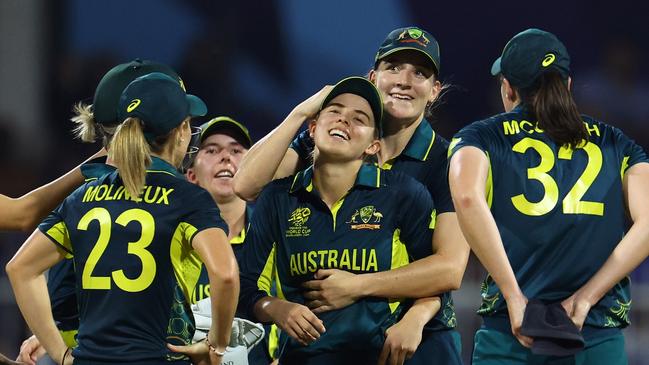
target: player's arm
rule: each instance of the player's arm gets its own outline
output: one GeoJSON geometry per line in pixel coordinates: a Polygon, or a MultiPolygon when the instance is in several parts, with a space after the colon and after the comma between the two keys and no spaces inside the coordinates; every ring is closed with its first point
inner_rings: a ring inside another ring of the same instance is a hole
{"type": "Polygon", "coordinates": [[[304,121],[315,116],[332,87],[328,85],[293,109],[283,122],[267,135],[253,145],[243,158],[237,172],[234,177],[234,192],[244,200],[254,200],[265,185],[273,180],[292,175],[297,171],[300,165],[300,156],[293,150],[289,146],[295,135],[302,125],[304,121]]]}
{"type": "MultiPolygon", "coordinates": [[[[0,230],[17,230],[28,231],[34,229],[37,224],[50,212],[59,204],[76,188],[84,182],[84,178],[81,173],[80,166],[77,167],[57,179],[26,194],[18,198],[10,198],[4,195],[0,194],[0,230]]],[[[105,150],[103,149],[89,159],[97,158],[106,154],[105,150]]]]}
{"type": "Polygon", "coordinates": [[[624,196],[629,215],[633,222],[630,228],[604,264],[588,282],[563,303],[567,311],[575,323],[581,328],[591,307],[595,305],[605,294],[649,256],[649,163],[639,163],[629,168],[624,176],[623,183],[624,196]]]}
{"type": "Polygon", "coordinates": [[[327,310],[338,309],[350,304],[363,297],[406,298],[420,298],[433,296],[459,288],[468,259],[469,249],[463,237],[454,212],[447,212],[437,216],[430,213],[433,209],[433,204],[427,191],[420,184],[416,183],[411,196],[409,201],[403,205],[408,207],[405,223],[401,229],[402,239],[410,246],[408,250],[415,260],[409,264],[392,270],[355,275],[344,271],[332,269],[320,270],[315,274],[315,279],[304,284],[308,290],[304,296],[310,300],[309,305],[317,313],[327,310]],[[426,228],[435,229],[431,239],[430,231],[426,228]]]}
{"type": "Polygon", "coordinates": [[[507,303],[513,333],[523,345],[529,347],[531,340],[519,334],[527,301],[518,284],[508,259],[495,221],[488,206],[485,196],[486,184],[489,166],[488,160],[484,152],[474,146],[461,147],[450,159],[449,180],[451,193],[457,214],[460,227],[470,247],[495,281],[507,303]]]}
{"type": "MultiPolygon", "coordinates": [[[[56,326],[52,315],[50,299],[47,288],[44,272],[49,268],[65,258],[65,252],[53,244],[49,238],[37,229],[26,241],[7,265],[6,270],[14,292],[17,303],[30,329],[53,359],[60,361],[68,349],[61,335],[56,326]]],[[[68,362],[71,360],[71,356],[67,356],[68,362]]]]}
{"type": "Polygon", "coordinates": [[[355,288],[351,288],[352,292],[358,293],[360,297],[372,296],[388,298],[418,298],[437,295],[446,292],[459,289],[467,263],[470,251],[458,223],[456,212],[446,212],[438,216],[432,242],[433,248],[433,254],[415,261],[407,265],[392,270],[358,275],[355,284],[355,288]]]}
{"type": "Polygon", "coordinates": [[[321,334],[325,332],[325,328],[323,322],[307,307],[303,305],[274,297],[270,296],[260,298],[255,304],[254,311],[256,318],[263,322],[273,322],[290,336],[305,346],[319,338],[321,334]]]}
{"type": "Polygon", "coordinates": [[[224,231],[217,228],[200,231],[194,238],[192,244],[204,263],[209,277],[211,297],[219,300],[212,300],[212,324],[208,335],[210,342],[220,351],[224,351],[230,340],[231,327],[239,296],[239,273],[236,260],[230,244],[224,231]]]}
{"type": "Polygon", "coordinates": [[[439,297],[432,297],[417,299],[404,315],[401,320],[386,330],[386,339],[381,353],[379,359],[379,365],[385,364],[388,360],[390,364],[403,364],[406,359],[410,359],[418,347],[421,342],[423,329],[425,325],[436,315],[441,306],[441,301],[439,297]]]}

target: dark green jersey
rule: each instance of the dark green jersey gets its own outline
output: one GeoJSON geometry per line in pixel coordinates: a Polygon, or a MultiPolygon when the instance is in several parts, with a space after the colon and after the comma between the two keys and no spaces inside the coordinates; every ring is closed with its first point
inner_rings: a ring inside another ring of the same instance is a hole
{"type": "MultiPolygon", "coordinates": [[[[447,140],[437,134],[431,127],[429,122],[423,119],[401,154],[393,159],[384,163],[382,169],[395,171],[405,174],[414,178],[426,187],[434,202],[437,214],[455,212],[450,193],[447,177],[448,162],[446,157],[449,144],[447,140]]],[[[451,294],[448,292],[441,295],[442,305],[440,310],[432,320],[426,325],[426,329],[431,330],[454,328],[457,322],[451,294]]],[[[292,142],[291,146],[300,156],[303,161],[307,161],[313,147],[307,131],[302,133],[292,142]]]]}
{"type": "Polygon", "coordinates": [[[189,299],[200,274],[201,261],[193,250],[191,243],[196,233],[209,228],[227,229],[212,198],[205,190],[184,180],[171,165],[155,157],[148,171],[143,196],[135,201],[125,190],[116,171],[85,184],[72,193],[38,228],[63,250],[73,257],[74,262],[80,319],[78,338],[79,345],[74,351],[75,363],[92,363],[96,361],[112,363],[163,364],[171,361],[187,359],[167,351],[166,343],[189,343],[194,331],[193,319],[189,306],[189,299]]]}
{"type": "MultiPolygon", "coordinates": [[[[244,247],[244,257],[241,269],[241,295],[240,308],[254,319],[253,307],[258,300],[270,294],[271,283],[276,282],[277,297],[296,303],[304,303],[302,284],[311,279],[319,268],[335,268],[357,273],[384,271],[407,264],[410,260],[430,255],[432,250],[432,230],[435,220],[432,200],[424,187],[408,176],[379,169],[375,166],[363,165],[358,173],[355,184],[349,192],[330,209],[320,198],[312,183],[312,167],[294,176],[269,183],[259,197],[244,247]]],[[[356,350],[380,351],[384,340],[383,331],[393,323],[400,306],[400,302],[371,297],[362,299],[348,307],[318,315],[327,330],[317,341],[305,347],[282,334],[279,347],[283,354],[307,354],[356,350]]]]}
{"type": "MultiPolygon", "coordinates": [[[[71,257],[57,264],[48,271],[48,277],[47,284],[52,308],[53,316],[59,329],[64,332],[77,330],[79,325],[79,315],[76,294],[76,287],[73,261],[71,257]]],[[[81,165],[80,169],[82,174],[86,180],[88,182],[115,171],[115,168],[106,164],[106,157],[101,157],[89,161],[81,165]]],[[[74,336],[66,337],[66,344],[71,347],[76,347],[76,341],[67,342],[70,340],[74,340],[74,336]]]]}
{"type": "MultiPolygon", "coordinates": [[[[589,117],[582,116],[590,137],[588,142],[574,150],[566,147],[559,147],[539,129],[533,119],[520,108],[471,124],[460,131],[452,141],[449,155],[466,146],[478,147],[489,159],[490,167],[486,195],[501,236],[504,246],[520,287],[527,297],[552,302],[567,298],[586,282],[604,263],[625,233],[625,208],[622,190],[622,179],[626,170],[635,164],[649,161],[642,149],[619,130],[589,117]]],[[[629,282],[627,278],[616,285],[589,313],[586,324],[597,327],[623,327],[627,325],[630,302],[629,282]]],[[[482,287],[483,304],[478,312],[484,316],[506,315],[507,310],[499,291],[492,279],[488,276],[482,287]]]]}

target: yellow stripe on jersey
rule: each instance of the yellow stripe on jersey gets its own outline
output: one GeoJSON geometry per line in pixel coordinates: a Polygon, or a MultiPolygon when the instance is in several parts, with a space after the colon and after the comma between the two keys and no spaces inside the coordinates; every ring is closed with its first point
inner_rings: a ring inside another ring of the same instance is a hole
{"type": "Polygon", "coordinates": [[[391,170],[395,161],[395,159],[391,159],[383,163],[383,166],[382,164],[381,169],[386,170],[391,170]]]}
{"type": "Polygon", "coordinates": [[[70,330],[66,331],[59,331],[67,347],[72,348],[74,348],[78,346],[76,338],[78,331],[79,330],[70,330]]]}
{"type": "Polygon", "coordinates": [[[333,221],[333,229],[334,233],[336,229],[336,217],[339,210],[341,208],[344,201],[344,197],[332,204],[331,210],[333,221]]]}
{"type": "Polygon", "coordinates": [[[55,242],[65,253],[66,258],[73,258],[73,252],[70,239],[69,234],[67,227],[63,221],[57,223],[53,226],[46,232],[47,236],[55,242]]]}
{"type": "Polygon", "coordinates": [[[428,148],[423,158],[421,159],[424,161],[426,161],[430,151],[434,143],[435,137],[435,131],[433,131],[431,138],[431,140],[429,144],[428,148]]]}
{"type": "Polygon", "coordinates": [[[182,221],[177,227],[172,237],[170,248],[170,256],[174,271],[175,276],[178,283],[186,298],[187,302],[191,301],[201,272],[202,262],[199,256],[193,249],[191,245],[191,240],[197,231],[197,228],[190,224],[182,221]]]}
{"type": "Polygon", "coordinates": [[[231,245],[239,244],[243,244],[245,240],[246,234],[246,230],[245,225],[244,227],[239,234],[231,239],[230,242],[231,245]]]}
{"type": "MultiPolygon", "coordinates": [[[[406,246],[400,239],[400,229],[396,229],[393,234],[392,247],[391,265],[390,270],[395,269],[407,265],[409,262],[409,258],[406,246]]],[[[391,299],[389,305],[391,312],[394,313],[398,308],[401,303],[399,300],[391,299]]]]}
{"type": "MultiPolygon", "coordinates": [[[[266,260],[266,262],[260,275],[257,281],[257,285],[258,289],[266,292],[268,296],[271,296],[271,289],[273,277],[274,277],[276,272],[275,267],[275,263],[276,243],[274,242],[271,250],[266,260]]],[[[279,283],[278,286],[277,284],[279,292],[279,283]]]]}
{"type": "Polygon", "coordinates": [[[268,336],[268,346],[267,350],[269,354],[270,358],[274,360],[278,358],[279,340],[280,335],[278,326],[272,323],[268,336]]]}
{"type": "Polygon", "coordinates": [[[628,161],[630,157],[631,156],[625,156],[623,159],[621,166],[621,180],[625,179],[624,178],[624,175],[629,167],[628,161]]]}
{"type": "Polygon", "coordinates": [[[434,210],[431,213],[431,220],[429,226],[430,229],[435,229],[436,225],[436,220],[437,216],[436,213],[436,209],[432,209],[434,210]]]}
{"type": "Polygon", "coordinates": [[[486,195],[487,201],[489,208],[491,208],[493,200],[493,184],[492,171],[492,167],[489,154],[488,152],[485,152],[487,157],[488,165],[488,174],[486,184],[486,195]]]}

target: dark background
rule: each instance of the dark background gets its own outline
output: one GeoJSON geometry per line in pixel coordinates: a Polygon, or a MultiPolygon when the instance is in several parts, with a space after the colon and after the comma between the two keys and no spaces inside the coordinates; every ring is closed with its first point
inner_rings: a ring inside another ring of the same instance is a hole
{"type": "MultiPolygon", "coordinates": [[[[15,197],[59,176],[97,150],[100,146],[83,144],[71,137],[71,107],[77,101],[91,102],[97,82],[110,67],[139,57],[167,63],[178,71],[189,90],[207,102],[210,116],[229,115],[247,125],[256,140],[275,127],[294,106],[324,86],[349,75],[364,75],[372,65],[375,51],[391,29],[415,24],[430,31],[441,45],[441,80],[452,86],[435,113],[434,129],[448,139],[465,124],[502,110],[498,86],[488,71],[510,37],[527,28],[536,27],[553,32],[565,43],[572,57],[573,91],[581,110],[620,128],[648,149],[649,135],[644,125],[649,121],[649,73],[645,65],[649,60],[649,6],[646,2],[614,1],[475,2],[457,1],[450,2],[379,0],[354,0],[306,1],[302,0],[220,1],[156,0],[131,1],[65,0],[59,1],[1,0],[0,11],[0,192],[15,197]]],[[[631,316],[633,323],[627,332],[627,345],[632,364],[649,364],[649,350],[641,345],[649,342],[649,268],[643,266],[634,273],[634,310],[631,316]]],[[[478,307],[482,268],[472,260],[461,290],[455,295],[466,357],[471,353],[472,334],[480,320],[472,312],[478,307]]],[[[15,356],[22,340],[28,335],[13,299],[5,273],[0,274],[0,323],[4,324],[4,335],[0,337],[0,351],[15,356]]],[[[0,259],[6,263],[27,235],[22,233],[0,233],[0,259]]]]}

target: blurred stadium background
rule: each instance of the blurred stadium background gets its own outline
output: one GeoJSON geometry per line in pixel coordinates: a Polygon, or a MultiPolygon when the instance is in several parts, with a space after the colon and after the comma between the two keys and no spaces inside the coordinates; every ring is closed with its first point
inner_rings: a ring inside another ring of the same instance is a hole
{"type": "MultiPolygon", "coordinates": [[[[441,78],[452,87],[437,110],[433,128],[447,138],[467,123],[502,110],[497,85],[488,70],[509,37],[526,28],[535,26],[552,32],[565,42],[572,56],[573,89],[582,110],[619,127],[649,150],[649,91],[648,2],[563,1],[525,2],[439,2],[408,0],[346,0],[309,1],[291,0],[241,1],[123,0],[0,0],[0,192],[16,197],[64,173],[98,149],[72,139],[70,119],[73,102],[91,102],[97,82],[110,67],[137,57],[168,63],[178,71],[191,93],[201,96],[208,104],[209,116],[229,115],[248,125],[256,140],[278,124],[293,106],[322,87],[350,74],[365,74],[372,65],[376,50],[390,29],[416,24],[430,31],[441,44],[441,78]]],[[[631,364],[649,364],[649,262],[634,272],[632,324],[625,332],[631,364]]],[[[460,290],[455,296],[466,359],[470,356],[473,333],[481,321],[474,313],[479,303],[479,284],[485,273],[473,257],[460,290]]],[[[4,334],[0,338],[0,351],[13,356],[28,333],[14,301],[4,270],[0,275],[0,319],[4,334]]],[[[27,234],[0,232],[0,262],[7,263],[27,234]]]]}

